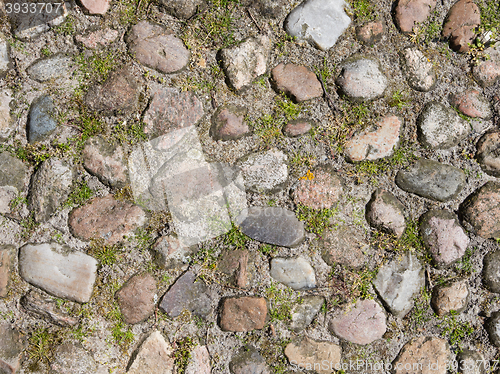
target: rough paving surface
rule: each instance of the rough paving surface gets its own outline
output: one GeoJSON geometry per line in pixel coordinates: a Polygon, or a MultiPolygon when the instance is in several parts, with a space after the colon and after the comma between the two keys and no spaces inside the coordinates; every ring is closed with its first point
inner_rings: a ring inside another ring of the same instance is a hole
{"type": "Polygon", "coordinates": [[[484,372],[478,360],[494,363],[500,343],[499,263],[500,213],[499,165],[500,45],[497,34],[480,35],[485,49],[474,47],[476,32],[498,26],[498,1],[477,0],[347,0],[239,0],[171,0],[149,1],[72,0],[64,3],[54,18],[22,15],[18,24],[0,10],[0,373],[181,373],[196,374],[324,372],[367,374],[405,372],[395,364],[409,364],[412,373],[443,373],[431,364],[444,359],[475,366],[468,371],[451,368],[448,372],[484,372]],[[195,180],[180,184],[177,202],[186,203],[201,190],[212,192],[202,198],[212,202],[222,197],[220,208],[230,215],[232,222],[217,217],[204,223],[221,231],[219,236],[199,242],[186,241],[197,236],[199,204],[183,210],[168,202],[157,184],[168,167],[176,177],[196,166],[195,180]],[[379,319],[359,318],[349,325],[348,334],[331,330],[331,320],[347,320],[360,309],[379,319]],[[420,224],[436,211],[448,213],[422,229],[420,224]],[[234,212],[246,207],[255,213],[246,223],[234,212]],[[179,233],[178,215],[189,229],[179,233]],[[163,202],[159,207],[149,204],[150,196],[163,202]],[[363,363],[382,364],[383,368],[366,368],[363,363]],[[394,126],[382,126],[384,119],[394,119],[394,126]],[[234,210],[235,195],[242,199],[234,210]],[[329,368],[317,367],[325,359],[329,368]]]}

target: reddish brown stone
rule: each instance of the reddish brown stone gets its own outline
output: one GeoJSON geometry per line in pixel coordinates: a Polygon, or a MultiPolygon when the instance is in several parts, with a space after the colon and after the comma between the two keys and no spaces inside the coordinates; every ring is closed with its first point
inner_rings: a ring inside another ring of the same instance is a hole
{"type": "Polygon", "coordinates": [[[292,195],[293,199],[296,204],[300,203],[310,208],[315,209],[331,208],[334,204],[338,202],[342,194],[343,190],[342,181],[337,174],[325,168],[319,168],[301,178],[298,183],[297,187],[293,190],[292,195]]]}
{"type": "Polygon", "coordinates": [[[122,315],[125,322],[131,324],[139,323],[145,321],[154,312],[155,304],[154,298],[156,290],[156,283],[154,277],[149,274],[144,274],[142,275],[136,275],[129,279],[123,287],[116,294],[122,315]]]}
{"type": "Polygon", "coordinates": [[[142,226],[146,223],[146,214],[141,208],[128,202],[115,200],[111,194],[106,196],[93,199],[90,203],[84,206],[73,210],[69,216],[68,223],[74,235],[84,240],[89,240],[93,238],[104,238],[107,244],[114,244],[122,241],[125,237],[133,234],[134,230],[142,226]]]}
{"type": "Polygon", "coordinates": [[[444,25],[442,34],[444,38],[449,38],[450,47],[455,51],[464,53],[470,50],[469,45],[473,40],[475,36],[475,28],[481,23],[479,7],[471,0],[460,0],[451,7],[444,25]]]}
{"type": "Polygon", "coordinates": [[[234,275],[235,280],[235,284],[240,288],[246,288],[248,285],[248,270],[249,252],[246,250],[228,250],[223,253],[222,258],[218,266],[219,270],[228,275],[234,275]]]}
{"type": "Polygon", "coordinates": [[[477,145],[477,150],[476,157],[483,171],[484,171],[488,174],[496,177],[500,177],[500,132],[495,132],[491,133],[488,133],[482,136],[477,145]]]}
{"type": "Polygon", "coordinates": [[[456,108],[463,114],[473,118],[477,118],[488,119],[492,117],[492,112],[488,101],[484,99],[479,91],[475,90],[469,90],[459,94],[452,94],[450,98],[451,104],[456,108]]]}
{"type": "Polygon", "coordinates": [[[451,353],[448,344],[446,340],[434,337],[426,337],[424,336],[410,341],[405,345],[392,365],[394,374],[446,374],[451,357],[451,353]]]}
{"type": "Polygon", "coordinates": [[[433,292],[431,303],[437,315],[442,316],[451,312],[452,310],[459,313],[466,308],[469,295],[469,292],[466,280],[458,280],[442,286],[436,286],[433,292]]]}
{"type": "Polygon", "coordinates": [[[108,28],[104,29],[100,29],[89,33],[85,35],[79,35],[75,36],[76,42],[80,43],[87,48],[91,49],[95,49],[99,46],[106,46],[112,43],[118,36],[118,31],[108,28]]]}
{"type": "Polygon", "coordinates": [[[500,238],[500,183],[488,182],[467,197],[465,201],[461,205],[460,210],[463,220],[472,226],[476,234],[484,238],[500,238]]]}
{"type": "Polygon", "coordinates": [[[321,84],[314,73],[305,67],[293,64],[286,64],[281,63],[272,70],[272,78],[279,92],[283,92],[291,97],[296,102],[300,102],[323,96],[323,92],[321,84]]]}
{"type": "Polygon", "coordinates": [[[245,332],[257,329],[261,329],[265,326],[267,314],[267,304],[265,299],[260,297],[234,297],[223,300],[220,319],[220,326],[225,331],[245,332]]]}
{"type": "Polygon", "coordinates": [[[283,132],[286,136],[291,137],[297,137],[305,134],[309,132],[313,127],[313,121],[306,119],[298,119],[288,122],[283,128],[283,132]]]}
{"type": "Polygon", "coordinates": [[[109,9],[110,3],[111,0],[79,0],[86,11],[90,14],[95,14],[104,15],[107,11],[109,9]]]}
{"type": "Polygon", "coordinates": [[[437,0],[399,0],[395,10],[395,17],[397,25],[403,33],[411,33],[414,27],[418,24],[426,20],[434,9],[436,5],[437,0]]]}
{"type": "Polygon", "coordinates": [[[251,133],[249,128],[245,121],[245,117],[247,113],[247,109],[240,106],[228,105],[226,106],[219,107],[212,118],[212,122],[213,124],[210,130],[210,135],[216,140],[221,140],[225,141],[230,140],[236,140],[251,133]]]}
{"type": "Polygon", "coordinates": [[[384,31],[384,26],[382,22],[372,21],[356,29],[356,34],[359,41],[366,44],[373,44],[379,42],[382,38],[384,31]]]}

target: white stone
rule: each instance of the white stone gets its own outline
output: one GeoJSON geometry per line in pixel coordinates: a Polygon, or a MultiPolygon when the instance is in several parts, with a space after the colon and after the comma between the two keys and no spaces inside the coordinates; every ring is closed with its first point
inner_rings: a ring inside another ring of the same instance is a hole
{"type": "Polygon", "coordinates": [[[316,278],[314,269],[307,260],[301,257],[296,258],[273,258],[271,262],[271,269],[270,273],[272,278],[296,290],[301,290],[315,288],[316,286],[316,278]]]}
{"type": "Polygon", "coordinates": [[[9,70],[10,64],[8,41],[3,33],[0,33],[0,76],[9,70]]]}
{"type": "Polygon", "coordinates": [[[242,159],[238,164],[242,171],[246,189],[259,193],[266,192],[274,192],[282,189],[288,178],[287,156],[280,150],[276,149],[272,149],[267,151],[252,154],[242,159]]]}
{"type": "MultiPolygon", "coordinates": [[[[12,100],[12,91],[8,89],[0,91],[0,138],[6,139],[9,136],[13,129],[14,123],[12,120],[10,113],[10,103],[12,100]]],[[[0,72],[2,70],[0,66],[0,72]]]]}

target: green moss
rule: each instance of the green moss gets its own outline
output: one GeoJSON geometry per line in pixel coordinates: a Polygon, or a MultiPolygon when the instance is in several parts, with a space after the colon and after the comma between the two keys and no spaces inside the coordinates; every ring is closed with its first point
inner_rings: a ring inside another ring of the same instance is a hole
{"type": "Polygon", "coordinates": [[[279,321],[283,321],[287,322],[291,320],[291,309],[295,302],[294,291],[289,288],[278,287],[277,284],[271,281],[271,285],[266,289],[266,297],[269,303],[269,311],[270,323],[279,321]]]}
{"type": "Polygon", "coordinates": [[[186,337],[182,339],[175,342],[175,346],[176,348],[173,355],[174,357],[174,362],[177,369],[176,373],[180,374],[184,374],[191,358],[191,353],[193,349],[198,345],[194,338],[190,337],[186,337]]]}
{"type": "Polygon", "coordinates": [[[28,340],[28,348],[27,350],[30,370],[35,371],[40,369],[39,364],[44,361],[47,365],[51,361],[53,356],[55,347],[61,342],[61,336],[58,331],[40,327],[31,334],[28,340]]]}
{"type": "Polygon", "coordinates": [[[335,214],[337,212],[336,208],[313,209],[304,205],[299,203],[296,210],[296,215],[299,220],[304,221],[306,230],[321,236],[324,231],[330,224],[330,220],[335,214]]]}
{"type": "Polygon", "coordinates": [[[389,106],[396,107],[400,110],[401,110],[405,107],[409,107],[410,99],[408,93],[400,90],[395,90],[391,98],[388,102],[389,106]]]}
{"type": "Polygon", "coordinates": [[[80,71],[82,75],[81,78],[81,82],[84,86],[88,86],[93,81],[102,82],[106,80],[112,70],[116,68],[118,61],[124,57],[118,52],[111,50],[104,50],[102,51],[95,51],[90,55],[84,52],[81,53],[75,56],[75,61],[78,65],[80,71]]]}
{"type": "Polygon", "coordinates": [[[462,321],[458,320],[458,313],[452,310],[449,316],[445,316],[442,322],[437,326],[443,329],[441,335],[446,338],[448,338],[451,346],[456,350],[461,351],[462,349],[462,341],[473,334],[474,328],[470,322],[466,321],[462,321]]]}
{"type": "Polygon", "coordinates": [[[68,15],[62,24],[53,28],[56,34],[65,35],[63,36],[75,35],[76,31],[76,18],[72,15],[68,15]]]}
{"type": "Polygon", "coordinates": [[[348,0],[352,10],[351,16],[352,14],[357,22],[366,22],[371,21],[375,19],[375,9],[373,4],[368,0],[348,0]]]}
{"type": "Polygon", "coordinates": [[[64,204],[64,207],[69,207],[80,206],[89,200],[94,196],[94,191],[89,187],[85,181],[81,181],[73,184],[72,190],[67,200],[64,204]]]}
{"type": "Polygon", "coordinates": [[[430,307],[430,303],[431,295],[425,286],[421,288],[419,295],[414,298],[414,306],[409,316],[411,326],[413,330],[419,329],[428,322],[431,318],[430,307]]]}
{"type": "Polygon", "coordinates": [[[101,266],[112,266],[118,261],[119,249],[118,245],[106,245],[103,239],[95,239],[92,240],[88,250],[88,254],[92,256],[97,260],[98,260],[101,266]]]}
{"type": "MultiPolygon", "coordinates": [[[[461,276],[466,277],[470,276],[473,272],[477,272],[476,271],[472,262],[471,258],[473,253],[473,249],[467,249],[465,253],[462,258],[458,261],[456,263],[454,266],[456,272],[461,276]]],[[[475,246],[474,249],[476,249],[475,246]]]]}
{"type": "Polygon", "coordinates": [[[236,250],[237,249],[245,249],[247,242],[249,238],[241,232],[241,230],[232,223],[232,227],[227,233],[223,235],[222,239],[224,245],[236,250]]]}

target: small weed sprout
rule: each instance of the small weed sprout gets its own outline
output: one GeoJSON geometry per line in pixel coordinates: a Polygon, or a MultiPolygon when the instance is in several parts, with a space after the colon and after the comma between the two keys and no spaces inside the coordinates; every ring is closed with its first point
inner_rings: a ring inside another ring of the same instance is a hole
{"type": "Polygon", "coordinates": [[[473,334],[474,328],[470,322],[458,320],[458,312],[451,310],[449,316],[445,316],[442,322],[437,326],[443,329],[441,335],[449,339],[451,345],[455,350],[462,351],[462,341],[473,334]]]}

